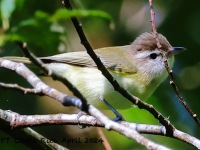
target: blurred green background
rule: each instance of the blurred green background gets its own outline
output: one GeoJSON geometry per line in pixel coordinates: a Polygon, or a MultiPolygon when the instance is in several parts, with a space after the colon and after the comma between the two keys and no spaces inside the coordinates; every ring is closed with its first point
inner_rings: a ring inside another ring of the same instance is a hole
{"type": "MultiPolygon", "coordinates": [[[[73,0],[73,5],[76,11],[72,12],[67,12],[60,1],[56,0],[47,1],[47,0],[38,1],[30,0],[0,0],[0,56],[8,56],[13,55],[22,56],[22,53],[14,41],[17,40],[26,41],[29,47],[34,54],[38,56],[46,56],[64,52],[84,50],[76,33],[69,19],[70,16],[76,15],[83,24],[83,28],[93,48],[110,46],[125,45],[131,43],[136,37],[142,33],[151,31],[149,5],[148,0],[109,0],[111,1],[103,0],[73,0]]],[[[200,1],[192,0],[160,0],[153,3],[156,14],[156,20],[158,32],[166,36],[172,46],[185,46],[188,50],[181,54],[176,56],[176,61],[173,69],[176,82],[184,98],[195,113],[200,116],[200,108],[198,100],[200,96],[200,54],[199,50],[200,44],[200,1]]],[[[39,114],[62,113],[78,113],[77,109],[64,107],[50,98],[27,95],[12,91],[0,89],[0,109],[11,110],[19,113],[28,115],[39,114]]],[[[162,112],[164,116],[169,117],[170,121],[179,129],[200,139],[200,128],[189,115],[179,102],[167,79],[157,90],[148,102],[154,105],[155,108],[162,112]]],[[[32,128],[48,138],[52,139],[63,138],[89,138],[98,137],[96,128],[92,127],[84,129],[80,129],[76,126],[63,126],[54,126],[34,127],[32,128]]],[[[138,145],[136,142],[114,132],[105,131],[106,136],[113,149],[145,149],[138,145]]],[[[158,121],[153,118],[147,111],[136,108],[120,111],[127,121],[139,123],[158,124],[158,121]]],[[[174,149],[194,149],[193,147],[174,139],[153,135],[144,135],[154,141],[174,149]]],[[[1,67],[0,69],[0,82],[11,83],[17,83],[22,86],[29,87],[28,83],[23,79],[14,73],[1,67]]],[[[59,143],[71,149],[103,149],[102,144],[73,144],[67,145],[61,142],[59,143]]],[[[10,142],[8,143],[0,143],[0,149],[30,149],[21,143],[10,142]]],[[[67,93],[67,88],[60,83],[47,78],[42,78],[46,83],[62,91],[67,93]]],[[[4,132],[0,130],[0,136],[5,137],[10,137],[4,132]]],[[[106,112],[110,117],[114,117],[110,112],[106,112]]]]}

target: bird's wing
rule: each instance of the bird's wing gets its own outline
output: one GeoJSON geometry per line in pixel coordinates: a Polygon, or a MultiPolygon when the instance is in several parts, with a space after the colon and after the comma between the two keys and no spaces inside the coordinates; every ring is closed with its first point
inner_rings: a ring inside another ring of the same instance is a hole
{"type": "MultiPolygon", "coordinates": [[[[137,68],[135,67],[134,63],[130,58],[126,52],[122,52],[124,51],[126,46],[121,46],[119,47],[113,47],[96,49],[95,52],[107,69],[111,70],[112,71],[116,71],[124,73],[133,73],[137,72],[137,68]]],[[[47,57],[42,57],[41,60],[45,63],[56,62],[60,63],[64,63],[85,67],[83,66],[90,67],[96,67],[96,65],[92,59],[86,52],[87,51],[81,51],[77,52],[73,52],[56,55],[47,57]]]]}
{"type": "Polygon", "coordinates": [[[60,54],[52,56],[44,57],[39,58],[45,63],[50,63],[54,62],[59,63],[63,63],[79,66],[96,67],[95,63],[94,62],[90,57],[85,51],[79,51],[77,52],[72,52],[60,54]]]}

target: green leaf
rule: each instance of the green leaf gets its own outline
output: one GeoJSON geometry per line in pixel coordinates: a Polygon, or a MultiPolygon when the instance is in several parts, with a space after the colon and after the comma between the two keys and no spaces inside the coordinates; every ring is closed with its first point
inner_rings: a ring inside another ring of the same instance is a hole
{"type": "Polygon", "coordinates": [[[19,37],[21,36],[17,34],[0,34],[0,46],[4,46],[4,44],[8,42],[19,41],[23,41],[23,37],[19,37]]]}
{"type": "Polygon", "coordinates": [[[49,18],[49,15],[46,13],[42,11],[36,11],[35,16],[37,19],[45,19],[49,18]]]}
{"type": "Polygon", "coordinates": [[[50,17],[50,21],[56,21],[68,19],[71,17],[98,17],[111,21],[112,19],[112,17],[107,13],[103,11],[95,10],[69,10],[63,9],[59,9],[50,17]]]}
{"type": "Polygon", "coordinates": [[[49,15],[46,13],[42,11],[36,11],[36,12],[33,18],[27,19],[20,22],[19,25],[15,26],[11,29],[12,32],[16,32],[19,28],[30,26],[35,27],[42,25],[40,24],[43,23],[47,21],[48,21],[49,15]]]}

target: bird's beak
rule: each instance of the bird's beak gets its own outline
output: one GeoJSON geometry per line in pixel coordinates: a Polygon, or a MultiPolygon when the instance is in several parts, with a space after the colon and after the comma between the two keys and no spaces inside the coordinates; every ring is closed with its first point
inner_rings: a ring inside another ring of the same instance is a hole
{"type": "Polygon", "coordinates": [[[168,53],[167,55],[169,56],[178,54],[188,49],[184,48],[185,47],[172,47],[172,48],[168,53]]]}

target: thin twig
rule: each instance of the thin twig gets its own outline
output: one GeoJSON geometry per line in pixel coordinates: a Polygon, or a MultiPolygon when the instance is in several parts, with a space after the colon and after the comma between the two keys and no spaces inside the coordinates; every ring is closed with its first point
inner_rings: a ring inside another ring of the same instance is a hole
{"type": "Polygon", "coordinates": [[[186,102],[182,96],[178,88],[173,79],[173,73],[171,69],[169,67],[167,61],[167,59],[163,59],[166,61],[164,61],[166,69],[168,73],[170,80],[170,86],[171,84],[178,98],[179,102],[183,105],[190,115],[195,121],[200,127],[200,121],[197,115],[198,114],[195,114],[186,102]]]}
{"type": "MultiPolygon", "coordinates": [[[[64,147],[63,146],[56,143],[54,141],[47,138],[43,136],[37,132],[30,128],[26,128],[24,129],[23,129],[25,133],[29,136],[29,138],[26,139],[30,139],[30,136],[33,138],[34,138],[38,141],[40,141],[36,143],[41,143],[41,144],[43,147],[43,148],[40,149],[43,149],[48,150],[46,149],[55,150],[69,150],[68,148],[64,147]],[[44,147],[45,146],[45,149],[44,147]]],[[[35,149],[37,148],[33,148],[32,146],[29,148],[34,149],[35,149]]],[[[38,147],[37,150],[38,149],[39,149],[38,147]]],[[[16,139],[16,136],[15,137],[16,139]]],[[[23,137],[24,139],[24,136],[23,137]]]]}
{"type": "Polygon", "coordinates": [[[153,3],[152,5],[153,0],[149,0],[150,8],[150,12],[151,20],[150,21],[152,26],[152,30],[154,34],[157,34],[157,32],[155,20],[155,13],[153,7],[153,3]]]}
{"type": "MultiPolygon", "coordinates": [[[[167,70],[170,81],[170,86],[171,84],[178,98],[179,102],[183,105],[190,115],[195,121],[200,127],[200,121],[197,116],[197,114],[195,114],[186,102],[182,96],[178,88],[173,79],[173,73],[172,69],[169,68],[171,67],[169,67],[166,55],[161,51],[161,52],[165,66],[166,70],[167,70]]],[[[155,38],[157,42],[157,45],[158,49],[161,49],[162,47],[157,37],[158,35],[156,28],[155,15],[155,13],[153,9],[153,3],[152,5],[153,0],[149,0],[150,8],[151,19],[150,23],[151,21],[152,30],[154,34],[155,38]]]]}
{"type": "MultiPolygon", "coordinates": [[[[72,17],[71,19],[74,26],[78,34],[82,44],[83,44],[87,51],[87,52],[91,57],[97,66],[98,68],[102,73],[108,80],[112,85],[116,91],[117,91],[122,95],[127,98],[127,100],[131,101],[133,104],[137,105],[140,109],[144,109],[149,111],[155,118],[159,120],[160,123],[164,125],[169,132],[167,133],[172,133],[172,132],[174,128],[172,124],[170,123],[168,119],[167,119],[151,105],[148,104],[142,101],[138,98],[132,95],[126,90],[120,86],[116,79],[113,78],[113,77],[106,68],[103,64],[98,56],[96,55],[87,39],[84,33],[81,25],[76,17],[72,17]]],[[[72,10],[71,4],[70,4],[69,0],[64,0],[63,3],[66,8],[72,10]]]]}
{"type": "Polygon", "coordinates": [[[16,84],[8,84],[0,82],[0,88],[9,89],[11,89],[22,92],[24,94],[28,94],[26,93],[33,94],[43,95],[44,94],[40,91],[38,91],[35,89],[25,88],[20,86],[16,84]]]}
{"type": "Polygon", "coordinates": [[[97,131],[100,139],[101,137],[103,141],[102,145],[103,143],[105,150],[112,150],[111,146],[106,137],[101,128],[97,128],[97,131]]]}
{"type": "Polygon", "coordinates": [[[150,20],[152,28],[152,32],[154,33],[154,37],[157,43],[157,46],[160,50],[162,46],[161,45],[157,37],[158,35],[156,27],[155,17],[155,13],[153,7],[153,3],[152,5],[153,1],[154,0],[149,0],[150,8],[150,12],[151,20],[150,20]]]}

